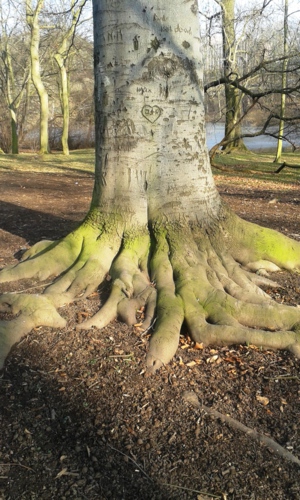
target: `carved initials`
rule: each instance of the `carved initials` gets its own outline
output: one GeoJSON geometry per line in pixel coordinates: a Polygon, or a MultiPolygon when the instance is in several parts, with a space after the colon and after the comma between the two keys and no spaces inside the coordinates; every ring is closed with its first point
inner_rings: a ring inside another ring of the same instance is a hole
{"type": "Polygon", "coordinates": [[[142,109],[142,114],[149,122],[154,123],[160,116],[162,112],[161,108],[155,105],[156,106],[145,105],[142,109]]]}

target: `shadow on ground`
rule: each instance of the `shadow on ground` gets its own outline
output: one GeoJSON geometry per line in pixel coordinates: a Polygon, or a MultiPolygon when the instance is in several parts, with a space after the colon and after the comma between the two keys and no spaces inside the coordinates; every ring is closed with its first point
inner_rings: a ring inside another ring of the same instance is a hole
{"type": "Polygon", "coordinates": [[[0,212],[1,216],[0,221],[0,229],[25,239],[29,245],[31,245],[42,239],[59,239],[78,226],[78,222],[49,213],[42,212],[11,203],[0,201],[0,212]],[[37,227],[39,227],[39,231],[37,231],[37,227]]]}

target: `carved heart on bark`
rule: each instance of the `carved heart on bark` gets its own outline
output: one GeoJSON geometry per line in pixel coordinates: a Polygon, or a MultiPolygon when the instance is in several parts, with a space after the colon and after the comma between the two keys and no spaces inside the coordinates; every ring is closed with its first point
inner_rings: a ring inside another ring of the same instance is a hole
{"type": "Polygon", "coordinates": [[[145,105],[142,109],[142,114],[149,122],[154,123],[160,116],[162,112],[161,108],[155,105],[156,106],[145,105]]]}

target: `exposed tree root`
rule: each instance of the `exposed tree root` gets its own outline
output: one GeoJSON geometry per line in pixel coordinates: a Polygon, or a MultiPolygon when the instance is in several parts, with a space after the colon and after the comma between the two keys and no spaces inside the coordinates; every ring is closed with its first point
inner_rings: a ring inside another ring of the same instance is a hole
{"type": "Polygon", "coordinates": [[[111,292],[107,301],[95,316],[78,325],[78,329],[101,328],[117,317],[131,326],[136,323],[136,311],[142,307],[145,311],[143,327],[146,331],[155,320],[155,330],[151,338],[146,363],[150,374],[172,359],[177,349],[181,329],[184,324],[195,341],[207,344],[230,344],[247,342],[268,348],[287,349],[300,358],[300,309],[277,304],[258,287],[262,284],[275,284],[260,273],[281,268],[298,269],[300,265],[300,244],[273,231],[245,222],[224,209],[223,217],[214,225],[204,228],[182,222],[149,224],[149,228],[127,228],[124,222],[116,217],[104,218],[91,214],[79,228],[58,242],[41,242],[24,254],[23,261],[15,266],[1,270],[0,282],[36,277],[40,281],[55,275],[54,283],[46,287],[42,295],[6,293],[0,299],[0,310],[15,315],[14,319],[0,322],[0,362],[2,366],[11,346],[34,327],[44,325],[62,328],[66,322],[56,310],[80,297],[86,297],[98,287],[109,274],[111,278],[111,292]]]}
{"type": "Polygon", "coordinates": [[[204,410],[207,414],[217,418],[226,423],[231,427],[235,429],[239,430],[243,432],[248,436],[252,438],[262,444],[266,446],[284,459],[296,464],[300,467],[300,461],[297,457],[277,443],[277,442],[267,436],[256,431],[246,426],[232,417],[223,414],[215,410],[200,403],[197,396],[195,392],[191,391],[187,391],[183,393],[183,399],[190,404],[196,408],[204,410]]]}

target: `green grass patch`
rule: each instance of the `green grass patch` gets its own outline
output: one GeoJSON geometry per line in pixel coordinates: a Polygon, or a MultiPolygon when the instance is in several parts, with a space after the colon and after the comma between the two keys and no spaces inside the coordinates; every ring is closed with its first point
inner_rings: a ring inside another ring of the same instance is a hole
{"type": "Polygon", "coordinates": [[[17,155],[7,154],[0,154],[0,170],[12,170],[34,172],[58,173],[69,174],[81,172],[94,174],[95,156],[95,149],[73,150],[68,157],[61,153],[57,153],[44,155],[40,155],[35,153],[21,153],[17,155]]]}
{"type": "MultiPolygon", "coordinates": [[[[68,157],[60,153],[56,153],[45,155],[41,155],[34,153],[23,152],[18,155],[4,154],[0,154],[0,170],[12,170],[34,172],[60,173],[69,175],[81,173],[85,173],[94,174],[95,156],[95,149],[73,150],[68,157]]],[[[295,183],[300,181],[300,169],[286,167],[278,174],[274,173],[280,164],[273,163],[274,157],[274,153],[260,153],[248,151],[238,152],[239,151],[228,154],[219,154],[215,156],[214,163],[222,167],[226,167],[227,171],[223,171],[216,168],[212,168],[215,174],[227,177],[241,177],[252,178],[283,183],[295,183]]],[[[300,165],[300,152],[295,153],[289,152],[283,154],[281,160],[293,165],[300,165]]]]}
{"type": "Polygon", "coordinates": [[[264,180],[283,183],[295,183],[300,181],[300,152],[288,152],[283,154],[281,164],[273,163],[274,159],[274,153],[266,152],[260,153],[249,151],[237,151],[229,154],[217,154],[214,158],[214,163],[222,168],[222,167],[226,167],[226,171],[213,168],[213,172],[219,175],[223,175],[227,177],[235,177],[237,176],[264,180]],[[276,169],[284,162],[297,166],[298,164],[299,168],[293,168],[285,167],[279,174],[275,174],[276,169]]]}

